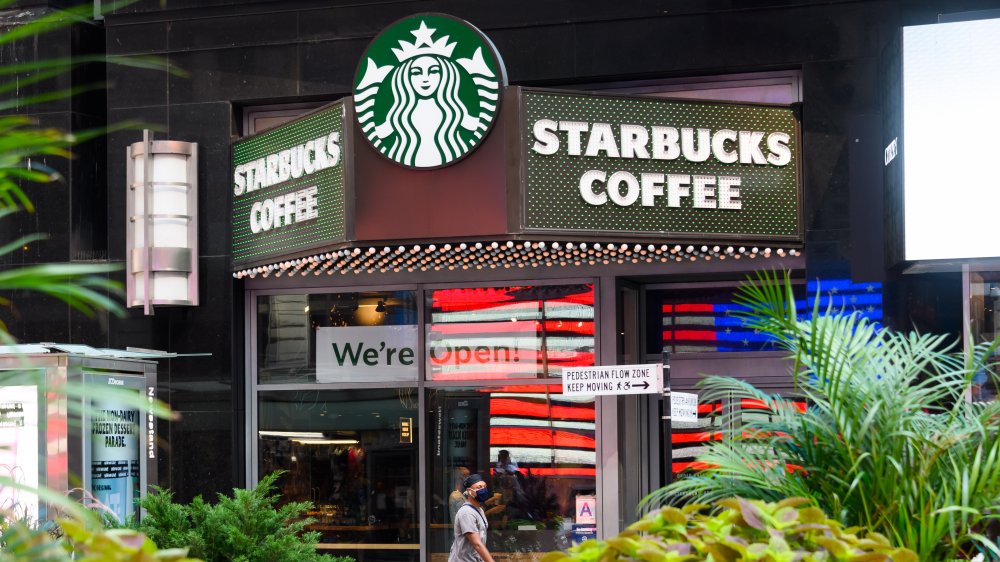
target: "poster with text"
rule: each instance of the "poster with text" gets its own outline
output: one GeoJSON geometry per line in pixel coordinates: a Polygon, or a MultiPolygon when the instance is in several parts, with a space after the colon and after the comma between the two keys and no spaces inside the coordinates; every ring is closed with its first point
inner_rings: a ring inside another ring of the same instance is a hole
{"type": "Polygon", "coordinates": [[[39,483],[38,402],[38,390],[36,385],[3,386],[0,399],[0,477],[4,478],[16,483],[18,487],[0,485],[0,512],[9,513],[18,518],[27,518],[30,522],[38,519],[38,496],[19,487],[37,487],[39,483]]]}
{"type": "Polygon", "coordinates": [[[131,409],[115,403],[94,401],[93,406],[91,429],[92,446],[91,467],[91,483],[93,496],[116,515],[120,521],[124,521],[127,516],[134,513],[139,491],[140,462],[139,455],[139,425],[140,413],[138,409],[131,409]]]}

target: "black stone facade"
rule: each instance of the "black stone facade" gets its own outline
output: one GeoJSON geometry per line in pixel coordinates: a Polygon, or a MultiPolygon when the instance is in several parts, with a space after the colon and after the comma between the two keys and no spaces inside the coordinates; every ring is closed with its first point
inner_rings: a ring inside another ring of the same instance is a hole
{"type": "MultiPolygon", "coordinates": [[[[112,55],[165,57],[181,74],[93,64],[59,80],[59,86],[107,81],[107,90],[30,108],[41,123],[75,130],[136,119],[156,126],[160,137],[199,142],[201,306],[187,309],[160,309],[149,319],[137,308],[123,317],[86,318],[54,300],[14,294],[14,305],[0,314],[12,333],[22,341],[63,341],[121,348],[133,346],[212,355],[163,362],[159,375],[161,395],[183,418],[160,426],[168,448],[161,457],[161,484],[171,487],[182,500],[244,484],[245,344],[243,286],[232,279],[229,230],[230,142],[242,134],[241,107],[259,104],[333,100],[347,95],[361,51],[378,31],[400,17],[422,11],[445,12],[471,21],[492,39],[504,59],[510,84],[572,88],[576,84],[705,76],[792,69],[801,70],[806,277],[849,276],[866,280],[886,279],[886,322],[899,327],[961,333],[960,274],[905,276],[885,267],[879,227],[872,228],[872,210],[882,207],[880,58],[901,26],[936,22],[939,13],[996,9],[1000,2],[965,0],[792,1],[788,0],[647,0],[616,2],[585,0],[426,1],[256,0],[145,0],[106,16],[103,22],[75,25],[29,43],[0,47],[0,61],[23,60],[106,51],[112,55]]],[[[76,160],[56,164],[67,178],[65,184],[30,188],[39,211],[8,220],[0,227],[7,236],[38,231],[50,232],[49,240],[32,245],[1,266],[68,261],[125,261],[125,147],[141,138],[137,131],[123,131],[79,148],[76,160]]],[[[19,10],[50,10],[66,2],[22,2],[19,10]]]]}

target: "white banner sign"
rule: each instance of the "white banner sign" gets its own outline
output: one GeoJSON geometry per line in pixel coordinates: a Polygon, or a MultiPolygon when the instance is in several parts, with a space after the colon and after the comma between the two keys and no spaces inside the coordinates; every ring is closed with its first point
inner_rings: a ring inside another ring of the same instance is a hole
{"type": "Polygon", "coordinates": [[[638,365],[598,366],[593,367],[567,368],[563,370],[563,394],[568,396],[581,395],[609,395],[662,393],[662,365],[658,364],[638,365]]]}
{"type": "Polygon", "coordinates": [[[326,327],[318,328],[316,334],[316,382],[355,382],[416,380],[418,376],[417,354],[418,334],[416,325],[390,326],[326,327]]]}
{"type": "MultiPolygon", "coordinates": [[[[124,522],[128,516],[135,515],[135,503],[139,494],[140,465],[139,426],[142,417],[139,410],[125,407],[118,403],[94,400],[92,404],[93,410],[90,423],[91,443],[91,490],[95,498],[114,513],[120,522],[124,522]]],[[[108,383],[114,385],[121,382],[120,378],[108,377],[108,383]]]]}
{"type": "Polygon", "coordinates": [[[697,418],[698,398],[697,394],[677,392],[670,392],[671,422],[697,422],[697,418]]]}

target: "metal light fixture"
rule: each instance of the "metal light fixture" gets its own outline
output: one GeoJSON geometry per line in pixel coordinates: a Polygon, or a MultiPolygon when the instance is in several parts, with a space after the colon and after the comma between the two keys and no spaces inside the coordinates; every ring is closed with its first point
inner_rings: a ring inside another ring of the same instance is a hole
{"type": "Polygon", "coordinates": [[[127,217],[127,307],[143,307],[145,315],[152,315],[154,306],[198,306],[197,181],[197,143],[152,139],[152,131],[144,130],[143,140],[127,147],[127,217]]]}

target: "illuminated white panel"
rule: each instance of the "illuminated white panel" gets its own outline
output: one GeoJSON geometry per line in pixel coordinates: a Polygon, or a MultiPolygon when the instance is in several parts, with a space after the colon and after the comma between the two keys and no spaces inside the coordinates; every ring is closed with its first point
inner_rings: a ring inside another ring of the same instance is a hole
{"type": "Polygon", "coordinates": [[[17,485],[0,485],[0,511],[16,518],[24,518],[32,522],[37,521],[39,514],[39,504],[37,495],[29,491],[39,485],[39,468],[38,387],[31,385],[3,387],[0,397],[0,478],[17,485]]]}
{"type": "Polygon", "coordinates": [[[541,427],[545,428],[594,431],[596,427],[595,422],[583,422],[533,419],[500,417],[492,417],[490,420],[490,427],[541,427]]]}
{"type": "Polygon", "coordinates": [[[1000,256],[1000,240],[995,217],[1000,208],[1000,176],[984,173],[996,159],[997,132],[1000,125],[1000,19],[983,20],[907,27],[903,28],[903,132],[905,224],[905,258],[909,260],[952,259],[1000,256]]]}
{"type": "Polygon", "coordinates": [[[501,450],[507,450],[512,458],[523,464],[559,465],[571,465],[594,466],[596,462],[596,453],[592,450],[561,449],[557,448],[505,446],[501,447],[491,447],[491,457],[496,458],[501,450]]]}

